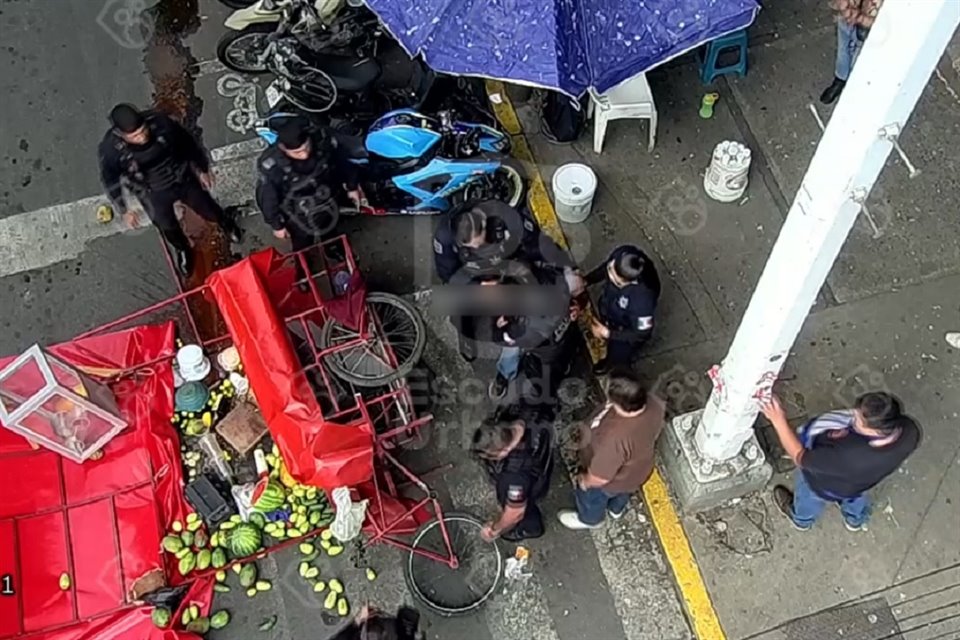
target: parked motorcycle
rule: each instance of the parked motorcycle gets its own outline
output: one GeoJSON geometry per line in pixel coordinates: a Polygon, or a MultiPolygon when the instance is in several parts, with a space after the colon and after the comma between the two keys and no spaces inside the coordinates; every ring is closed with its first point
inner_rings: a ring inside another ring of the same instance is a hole
{"type": "Polygon", "coordinates": [[[375,56],[378,42],[383,30],[376,16],[364,7],[344,7],[344,0],[259,0],[253,4],[236,11],[227,18],[225,25],[228,30],[218,42],[217,55],[222,64],[234,71],[253,74],[275,72],[270,63],[274,52],[267,50],[273,45],[288,45],[290,49],[309,58],[307,52],[336,54],[363,58],[375,56]]]}
{"type": "MultiPolygon", "coordinates": [[[[442,213],[464,202],[479,199],[499,199],[512,206],[519,206],[526,191],[522,167],[510,158],[497,156],[510,150],[510,137],[489,126],[455,121],[449,111],[432,118],[408,108],[386,114],[377,120],[363,139],[330,130],[360,169],[360,183],[367,201],[359,208],[346,202],[341,204],[340,215],[417,215],[442,213]]],[[[278,129],[286,119],[299,116],[294,113],[277,112],[257,124],[256,133],[269,144],[276,144],[278,129]]]]}

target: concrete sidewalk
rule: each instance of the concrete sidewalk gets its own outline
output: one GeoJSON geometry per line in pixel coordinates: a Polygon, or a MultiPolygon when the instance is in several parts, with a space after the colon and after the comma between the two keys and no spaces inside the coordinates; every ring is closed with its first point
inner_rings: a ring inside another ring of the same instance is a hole
{"type": "MultiPolygon", "coordinates": [[[[858,393],[876,387],[897,393],[925,429],[925,442],[904,468],[875,491],[876,508],[869,532],[851,535],[832,512],[809,533],[795,532],[764,493],[707,513],[684,515],[683,523],[727,638],[775,640],[854,637],[863,640],[960,638],[960,438],[956,430],[960,400],[948,391],[960,382],[960,355],[944,343],[943,334],[960,326],[960,256],[956,152],[960,139],[960,84],[952,58],[940,64],[902,138],[903,148],[923,173],[912,181],[894,153],[868,204],[880,230],[877,237],[861,215],[786,365],[780,388],[794,418],[849,405],[858,393]]],[[[563,226],[575,255],[585,267],[598,263],[613,245],[630,241],[654,252],[665,281],[657,337],[647,348],[643,369],[677,414],[703,406],[711,387],[703,372],[723,358],[820,135],[807,104],[815,103],[825,120],[830,112],[815,100],[831,78],[835,35],[827,4],[795,1],[768,5],[751,31],[750,70],[746,78],[720,82],[712,89],[700,86],[695,61],[686,59],[649,74],[660,117],[657,148],[651,155],[645,150],[645,124],[625,120],[611,124],[602,156],[592,153],[592,129],[572,146],[556,146],[535,133],[540,126],[531,107],[517,106],[542,173],[548,182],[556,166],[573,161],[591,164],[601,180],[593,215],[585,224],[563,226]],[[724,206],[703,196],[702,177],[714,144],[725,139],[738,139],[752,148],[754,160],[747,198],[724,206]],[[717,90],[722,96],[711,121],[698,118],[699,98],[707,90],[717,90]]]]}

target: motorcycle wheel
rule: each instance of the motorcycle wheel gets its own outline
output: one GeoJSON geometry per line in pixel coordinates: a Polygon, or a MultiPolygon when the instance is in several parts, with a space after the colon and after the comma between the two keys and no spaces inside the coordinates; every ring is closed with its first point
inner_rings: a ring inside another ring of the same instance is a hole
{"type": "Polygon", "coordinates": [[[229,30],[220,39],[217,45],[217,58],[226,67],[236,72],[250,74],[263,74],[269,71],[266,65],[259,62],[258,58],[267,45],[267,37],[276,31],[276,25],[272,23],[255,23],[239,31],[229,30]]]}
{"type": "Polygon", "coordinates": [[[258,0],[219,0],[221,4],[222,4],[232,9],[238,10],[247,8],[255,3],[258,0]]]}

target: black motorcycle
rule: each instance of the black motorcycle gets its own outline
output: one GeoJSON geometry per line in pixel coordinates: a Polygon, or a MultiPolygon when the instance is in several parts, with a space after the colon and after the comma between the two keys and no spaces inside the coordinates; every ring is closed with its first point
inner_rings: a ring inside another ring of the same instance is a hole
{"type": "Polygon", "coordinates": [[[363,58],[376,56],[379,41],[385,37],[384,31],[376,15],[364,7],[341,7],[335,3],[319,7],[308,0],[260,0],[253,6],[237,10],[224,22],[228,30],[217,44],[217,57],[224,66],[239,73],[256,74],[272,72],[270,46],[276,44],[287,46],[309,61],[312,55],[329,54],[363,58]]]}

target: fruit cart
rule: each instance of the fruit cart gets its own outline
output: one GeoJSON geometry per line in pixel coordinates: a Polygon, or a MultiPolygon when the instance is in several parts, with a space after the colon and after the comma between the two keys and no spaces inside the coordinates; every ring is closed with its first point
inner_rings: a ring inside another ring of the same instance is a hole
{"type": "MultiPolygon", "coordinates": [[[[74,580],[31,604],[17,597],[0,601],[15,622],[0,630],[0,638],[61,638],[64,628],[108,638],[155,637],[135,625],[150,621],[150,612],[129,587],[133,579],[161,568],[170,585],[190,590],[174,612],[160,623],[199,634],[207,629],[192,618],[208,616],[215,579],[231,565],[241,565],[286,545],[305,544],[329,524],[333,509],[323,495],[336,487],[349,487],[354,500],[368,500],[362,545],[383,543],[405,551],[404,574],[413,595],[438,613],[452,615],[478,608],[494,591],[503,566],[496,545],[480,541],[481,522],[467,515],[444,513],[431,488],[399,459],[401,446],[416,442],[431,416],[416,416],[416,402],[404,378],[419,362],[425,338],[423,323],[412,304],[389,294],[367,293],[345,236],[286,257],[267,249],[213,274],[202,286],[85,333],[51,351],[113,388],[135,418],[130,429],[105,446],[102,458],[78,468],[93,475],[124,474],[131,461],[115,454],[136,444],[149,452],[136,461],[147,473],[106,493],[103,509],[114,533],[100,532],[115,542],[102,554],[119,575],[94,608],[81,603],[103,587],[102,568],[88,576],[70,521],[86,503],[61,489],[59,499],[41,508],[0,509],[0,554],[21,558],[11,573],[17,590],[67,575],[74,580]],[[264,522],[258,534],[231,535],[230,530],[250,528],[236,515],[204,523],[184,499],[183,483],[191,474],[177,448],[178,437],[169,417],[174,413],[174,360],[180,343],[198,345],[211,354],[232,345],[238,353],[253,398],[272,439],[270,478],[282,477],[291,495],[313,496],[296,505],[290,522],[264,522]],[[63,570],[35,567],[22,548],[25,524],[53,510],[62,524],[63,570]],[[136,521],[137,528],[155,529],[133,559],[124,558],[126,524],[116,496],[135,489],[153,516],[136,521]],[[55,620],[24,607],[62,599],[63,614],[55,620]]],[[[57,460],[59,478],[46,474],[22,488],[28,492],[50,480],[69,486],[72,463],[57,460]]],[[[0,465],[19,456],[57,456],[20,445],[5,450],[0,437],[0,465]]]]}

